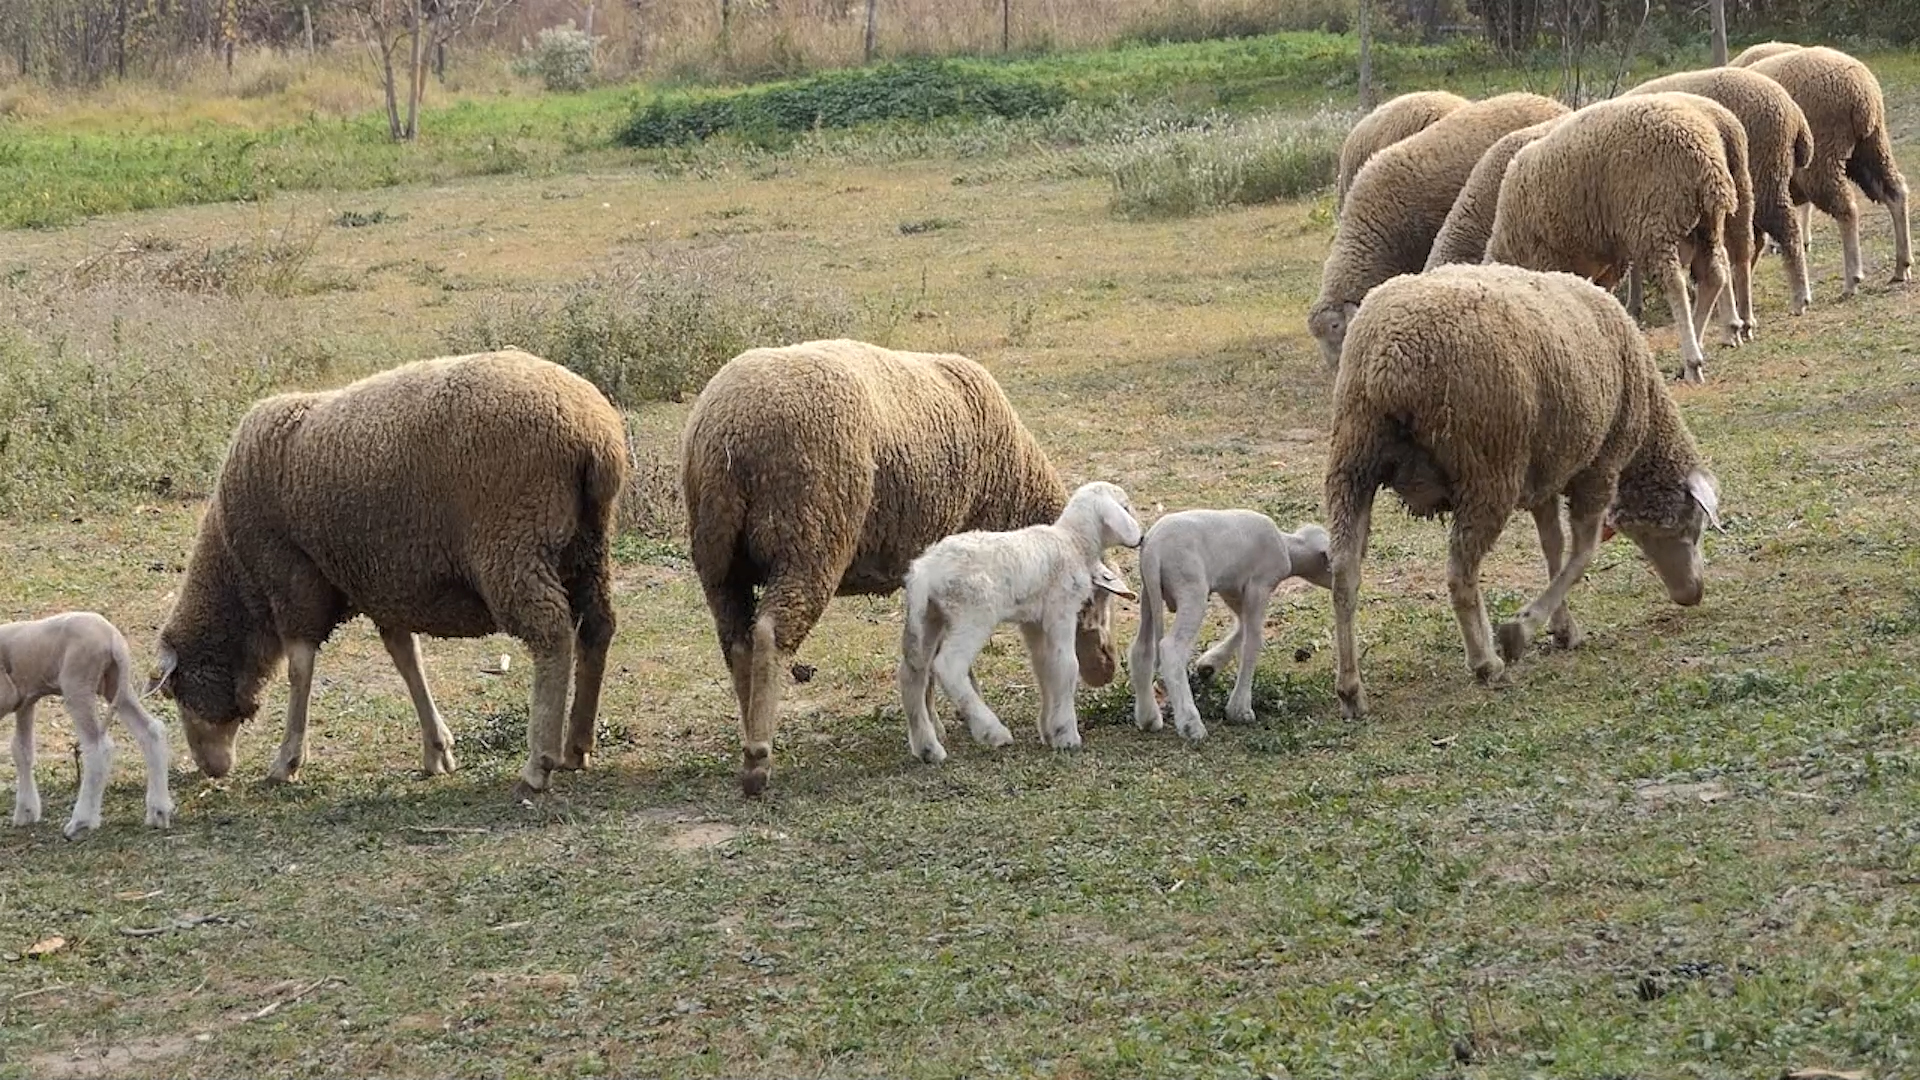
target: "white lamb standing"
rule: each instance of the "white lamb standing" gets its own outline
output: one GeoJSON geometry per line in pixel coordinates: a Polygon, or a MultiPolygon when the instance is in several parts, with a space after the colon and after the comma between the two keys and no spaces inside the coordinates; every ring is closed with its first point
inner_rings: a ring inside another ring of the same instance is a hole
{"type": "Polygon", "coordinates": [[[170,826],[174,805],[167,786],[170,755],[165,727],[142,706],[133,682],[133,664],[125,638],[104,616],[91,612],[71,612],[37,620],[0,624],[0,717],[16,714],[12,751],[17,773],[13,824],[26,825],[40,821],[42,806],[33,773],[35,762],[35,707],[42,698],[59,695],[73,720],[80,751],[81,780],[72,816],[63,831],[68,838],[101,825],[102,794],[109,778],[113,746],[96,704],[104,698],[129,729],[144,756],[147,771],[146,824],[157,827],[170,826]]]}
{"type": "Polygon", "coordinates": [[[1263,640],[1265,610],[1279,583],[1297,576],[1325,588],[1331,587],[1328,532],[1317,524],[1306,524],[1294,533],[1285,533],[1265,514],[1248,509],[1184,511],[1163,516],[1147,533],[1140,556],[1142,595],[1139,627],[1129,655],[1136,724],[1145,732],[1163,728],[1162,712],[1152,693],[1156,672],[1161,676],[1179,735],[1192,742],[1207,736],[1185,675],[1212,594],[1220,595],[1235,618],[1230,634],[1199,657],[1197,672],[1207,679],[1238,655],[1238,671],[1225,708],[1230,721],[1241,723],[1253,721],[1252,683],[1263,640]],[[1161,636],[1166,610],[1175,613],[1174,623],[1161,636]]]}
{"type": "Polygon", "coordinates": [[[1136,598],[1121,576],[1101,560],[1107,547],[1138,547],[1144,537],[1124,490],[1108,482],[1093,482],[1076,489],[1056,522],[1006,532],[974,531],[952,535],[931,545],[911,565],[905,580],[906,614],[897,679],[907,717],[909,750],[922,761],[935,765],[947,757],[933,713],[933,680],[954,703],[977,741],[995,748],[1011,744],[1012,735],[980,696],[969,669],[999,624],[1017,622],[1026,643],[1042,698],[1038,726],[1042,743],[1061,750],[1081,745],[1074,702],[1077,673],[1075,635],[1082,608],[1097,595],[1136,598]]]}

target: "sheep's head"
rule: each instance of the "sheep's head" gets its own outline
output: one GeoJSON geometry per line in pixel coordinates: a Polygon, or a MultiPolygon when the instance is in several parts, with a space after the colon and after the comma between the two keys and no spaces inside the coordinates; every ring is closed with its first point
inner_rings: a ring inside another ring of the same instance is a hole
{"type": "Polygon", "coordinates": [[[1068,505],[1079,504],[1089,507],[1100,523],[1102,548],[1114,546],[1138,547],[1144,542],[1144,533],[1133,513],[1129,497],[1123,489],[1109,482],[1093,481],[1076,489],[1068,505]]]}
{"type": "Polygon", "coordinates": [[[1075,648],[1081,679],[1090,687],[1102,687],[1112,682],[1117,670],[1117,655],[1113,642],[1111,615],[1111,600],[1115,596],[1131,599],[1137,598],[1121,574],[1105,563],[1100,563],[1096,569],[1093,579],[1094,587],[1092,595],[1079,614],[1076,630],[1075,648]]]}
{"type": "Polygon", "coordinates": [[[1310,310],[1308,321],[1310,331],[1320,345],[1328,370],[1337,370],[1347,330],[1358,308],[1359,304],[1322,299],[1316,302],[1310,310]]]}
{"type": "Polygon", "coordinates": [[[157,691],[177,704],[188,746],[196,765],[210,778],[219,779],[231,772],[237,733],[241,722],[253,716],[258,710],[257,694],[260,680],[243,680],[234,667],[196,658],[183,664],[175,646],[163,635],[159,653],[159,667],[151,679],[147,693],[157,691]]]}
{"type": "Polygon", "coordinates": [[[1661,515],[1644,516],[1632,515],[1610,520],[1605,535],[1610,535],[1614,528],[1626,535],[1641,549],[1668,590],[1672,601],[1683,606],[1697,605],[1704,599],[1704,563],[1700,543],[1706,524],[1719,528],[1717,480],[1710,474],[1695,468],[1686,478],[1686,508],[1673,520],[1663,520],[1661,515]]]}
{"type": "Polygon", "coordinates": [[[1326,529],[1319,525],[1310,523],[1303,526],[1287,539],[1291,573],[1323,588],[1331,588],[1332,582],[1330,564],[1330,537],[1326,529]]]}

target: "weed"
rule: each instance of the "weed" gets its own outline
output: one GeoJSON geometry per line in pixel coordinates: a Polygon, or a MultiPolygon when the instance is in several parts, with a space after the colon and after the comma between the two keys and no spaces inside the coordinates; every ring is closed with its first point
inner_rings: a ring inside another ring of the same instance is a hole
{"type": "Polygon", "coordinates": [[[349,210],[341,212],[333,221],[336,226],[344,228],[360,228],[404,221],[407,216],[390,214],[385,208],[378,208],[370,211],[361,211],[349,210]]]}
{"type": "Polygon", "coordinates": [[[277,297],[292,296],[311,285],[305,273],[319,239],[318,229],[298,227],[290,222],[286,229],[270,230],[240,242],[219,244],[204,239],[182,240],[148,237],[125,239],[74,268],[69,275],[72,287],[86,289],[109,284],[144,285],[184,292],[245,296],[256,293],[277,297]]]}
{"type": "Polygon", "coordinates": [[[953,219],[935,216],[927,218],[900,222],[898,226],[900,234],[908,236],[925,234],[957,227],[961,223],[953,219]]]}
{"type": "Polygon", "coordinates": [[[549,92],[576,92],[586,89],[593,76],[595,63],[595,39],[568,20],[564,25],[543,28],[515,66],[516,73],[537,78],[549,92]]]}
{"type": "Polygon", "coordinates": [[[1230,206],[1300,198],[1331,184],[1341,142],[1352,116],[1323,110],[1304,118],[1270,115],[1242,121],[1218,117],[1201,124],[1148,133],[1113,150],[1107,162],[1115,214],[1138,218],[1185,216],[1230,206]]]}

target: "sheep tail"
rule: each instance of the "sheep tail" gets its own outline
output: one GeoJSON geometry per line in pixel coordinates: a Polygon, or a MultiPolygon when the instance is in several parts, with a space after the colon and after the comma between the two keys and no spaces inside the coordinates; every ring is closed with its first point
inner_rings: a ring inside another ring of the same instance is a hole
{"type": "Polygon", "coordinates": [[[1793,168],[1796,171],[1804,169],[1812,162],[1813,147],[1810,129],[1804,125],[1796,132],[1792,149],[1793,161],[1793,168]]]}
{"type": "Polygon", "coordinates": [[[1142,549],[1139,568],[1141,581],[1140,616],[1137,634],[1143,640],[1157,643],[1161,634],[1165,609],[1163,592],[1161,587],[1158,549],[1148,547],[1142,549]]]}
{"type": "Polygon", "coordinates": [[[1875,203],[1886,205],[1902,201],[1906,193],[1906,185],[1893,159],[1886,134],[1883,129],[1859,143],[1845,165],[1846,175],[1875,203]]]}

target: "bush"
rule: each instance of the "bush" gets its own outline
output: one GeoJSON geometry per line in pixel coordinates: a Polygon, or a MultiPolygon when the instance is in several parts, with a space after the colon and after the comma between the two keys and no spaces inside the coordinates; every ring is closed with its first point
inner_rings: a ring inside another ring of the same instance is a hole
{"type": "Polygon", "coordinates": [[[852,322],[850,310],[835,298],[794,294],[769,280],[728,270],[722,262],[679,258],[619,268],[554,293],[516,304],[481,307],[448,334],[450,349],[461,352],[517,346],[561,364],[591,380],[617,404],[628,408],[648,401],[677,401],[694,392],[727,360],[749,348],[845,334],[852,322]]]}
{"type": "Polygon", "coordinates": [[[1064,106],[1068,97],[1059,87],[1029,78],[948,62],[911,62],[823,74],[792,83],[772,85],[719,96],[657,98],[638,108],[615,138],[624,145],[643,148],[694,144],[722,132],[736,132],[755,142],[781,142],[808,130],[849,127],[887,120],[931,120],[948,117],[1015,118],[1048,114],[1064,106]]]}
{"type": "Polygon", "coordinates": [[[1340,144],[1351,124],[1352,116],[1323,110],[1305,118],[1269,115],[1239,122],[1214,117],[1193,126],[1167,128],[1124,142],[1109,152],[1107,170],[1113,189],[1111,208],[1120,216],[1137,218],[1185,216],[1223,207],[1299,198],[1324,188],[1333,181],[1340,144]]]}
{"type": "Polygon", "coordinates": [[[531,46],[524,46],[524,55],[513,65],[516,73],[528,77],[538,77],[549,92],[572,92],[587,89],[595,69],[595,39],[568,20],[564,25],[542,29],[531,46]]]}

